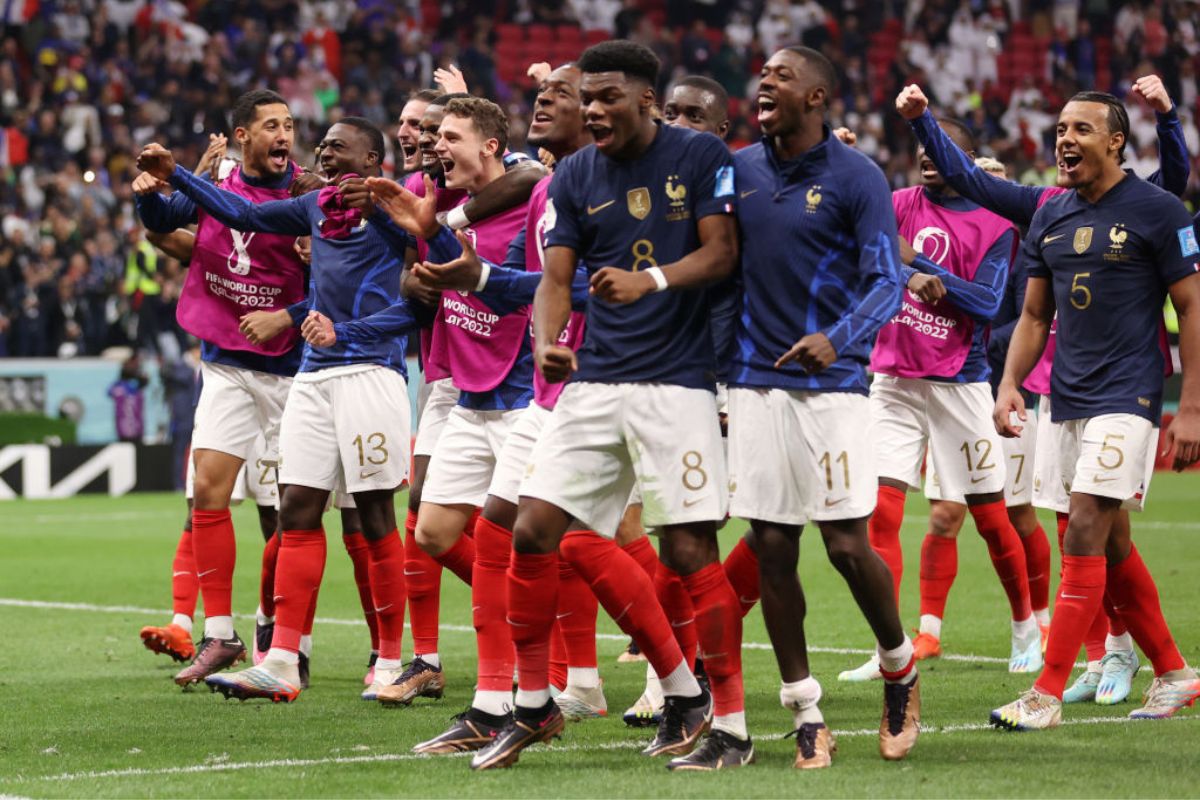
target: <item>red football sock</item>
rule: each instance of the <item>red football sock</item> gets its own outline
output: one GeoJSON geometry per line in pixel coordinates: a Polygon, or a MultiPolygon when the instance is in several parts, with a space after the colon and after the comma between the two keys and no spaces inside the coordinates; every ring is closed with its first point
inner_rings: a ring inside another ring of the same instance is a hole
{"type": "Polygon", "coordinates": [[[1049,600],[1051,553],[1048,538],[1042,526],[1038,525],[1029,535],[1019,538],[1024,549],[1026,570],[1031,606],[1034,611],[1040,611],[1048,608],[1049,600]]]}
{"type": "MultiPolygon", "coordinates": [[[[581,575],[574,569],[566,558],[562,557],[559,562],[559,589],[556,627],[560,629],[564,654],[564,667],[587,668],[596,668],[598,664],[596,644],[596,624],[598,612],[598,601],[595,594],[581,575]]],[[[553,677],[555,660],[552,646],[552,679],[553,677]]]]}
{"type": "MultiPolygon", "coordinates": [[[[1056,512],[1056,524],[1057,530],[1058,550],[1060,556],[1064,555],[1064,543],[1065,535],[1069,522],[1069,515],[1061,512],[1056,512]]],[[[1061,577],[1061,562],[1060,564],[1060,579],[1061,577]]]]}
{"type": "Polygon", "coordinates": [[[737,596],[743,617],[753,609],[760,596],[759,563],[757,555],[750,547],[744,538],[740,538],[723,563],[723,568],[727,577],[737,596]]]}
{"type": "Polygon", "coordinates": [[[1132,546],[1125,560],[1107,570],[1107,594],[1135,640],[1152,663],[1156,677],[1186,666],[1163,615],[1158,592],[1154,580],[1136,548],[1132,546]]]}
{"type": "Polygon", "coordinates": [[[1105,642],[1109,624],[1103,604],[1097,610],[1085,635],[1083,643],[1087,661],[1098,661],[1103,658],[1106,652],[1105,642]]]}
{"type": "Polygon", "coordinates": [[[744,695],[741,664],[742,618],[736,595],[719,563],[711,563],[693,574],[683,577],[683,583],[692,599],[700,648],[712,688],[715,715],[723,716],[744,711],[744,695]]]}
{"type": "Polygon", "coordinates": [[[549,684],[557,689],[562,690],[566,688],[568,679],[568,669],[566,645],[560,621],[556,619],[551,629],[549,664],[549,684]]]}
{"type": "Polygon", "coordinates": [[[1115,609],[1107,592],[1106,593],[1103,606],[1108,625],[1107,632],[1114,636],[1120,636],[1128,632],[1128,628],[1125,623],[1119,612],[1115,609]]]}
{"type": "Polygon", "coordinates": [[[264,615],[269,618],[274,616],[274,592],[275,576],[280,545],[280,534],[276,532],[265,544],[262,555],[260,579],[260,596],[259,605],[264,615]]]}
{"type": "Polygon", "coordinates": [[[361,607],[370,632],[371,650],[378,651],[379,646],[379,637],[378,620],[372,596],[369,573],[369,548],[366,540],[361,531],[343,532],[343,543],[352,563],[354,580],[357,588],[361,607]]]}
{"type": "Polygon", "coordinates": [[[931,615],[943,620],[948,595],[957,574],[958,559],[957,542],[955,538],[936,536],[929,532],[924,539],[921,551],[920,574],[920,615],[931,615]]]}
{"type": "Polygon", "coordinates": [[[551,632],[557,608],[558,570],[558,553],[527,554],[514,551],[508,573],[508,614],[517,661],[519,689],[529,692],[546,690],[549,685],[549,656],[551,632]]]}
{"type": "Polygon", "coordinates": [[[636,561],[649,578],[653,581],[657,570],[657,566],[659,562],[658,555],[648,535],[642,535],[621,548],[636,561]]]}
{"type": "MultiPolygon", "coordinates": [[[[679,666],[684,657],[667,617],[655,596],[655,587],[625,549],[591,531],[568,532],[560,545],[560,554],[587,584],[608,613],[625,633],[634,639],[658,675],[667,676],[679,666]]],[[[687,603],[691,620],[691,603],[676,574],[673,579],[687,603]]],[[[695,652],[695,625],[690,622],[685,627],[692,635],[692,652],[695,652]]],[[[660,563],[659,570],[668,569],[660,563]]]]}
{"type": "Polygon", "coordinates": [[[302,635],[307,636],[311,636],[313,631],[317,607],[320,588],[319,583],[311,595],[302,630],[302,635]]]}
{"type": "Polygon", "coordinates": [[[405,522],[404,571],[415,656],[436,653],[438,649],[439,631],[440,587],[442,572],[442,566],[418,546],[415,540],[416,512],[410,509],[405,522]]]}
{"type": "Polygon", "coordinates": [[[899,607],[900,589],[903,572],[903,553],[900,541],[900,530],[903,518],[906,493],[894,487],[880,485],[877,495],[877,504],[868,524],[869,540],[872,547],[880,556],[888,567],[892,577],[896,602],[899,607]]]}
{"type": "Polygon", "coordinates": [[[173,613],[190,617],[194,616],[200,588],[196,570],[191,531],[184,529],[178,542],[173,562],[172,583],[173,613]]]}
{"type": "Polygon", "coordinates": [[[476,557],[476,547],[472,529],[472,535],[468,535],[464,532],[450,549],[438,556],[433,557],[437,562],[454,573],[462,581],[469,586],[472,584],[472,572],[476,557]]]}
{"type": "Polygon", "coordinates": [[[1027,620],[1032,614],[1026,564],[1020,538],[1011,523],[1003,499],[989,503],[970,506],[969,510],[975,521],[977,529],[987,545],[994,568],[1009,599],[1013,621],[1027,620]]]}
{"type": "MultiPolygon", "coordinates": [[[[512,557],[512,532],[486,519],[480,518],[475,528],[476,559],[471,587],[474,625],[476,631],[478,655],[477,670],[478,689],[482,691],[498,691],[511,692],[514,664],[512,631],[507,619],[508,568],[512,557]]],[[[465,536],[459,541],[472,541],[465,536]]]]}
{"type": "Polygon", "coordinates": [[[192,513],[192,545],[199,584],[204,603],[206,617],[232,616],[232,583],[236,554],[236,541],[230,512],[227,508],[218,510],[194,509],[192,513]]]}
{"type": "Polygon", "coordinates": [[[276,621],[271,647],[299,652],[300,638],[304,633],[314,596],[321,582],[326,560],[326,537],[323,529],[308,530],[286,530],[282,532],[275,581],[275,611],[276,621]]]}
{"type": "Polygon", "coordinates": [[[404,625],[406,591],[405,582],[405,558],[404,549],[397,530],[394,529],[378,540],[367,540],[369,584],[379,631],[378,658],[397,660],[401,659],[401,647],[404,625]]]}
{"type": "MultiPolygon", "coordinates": [[[[696,622],[696,613],[692,600],[679,575],[660,561],[657,570],[654,584],[655,594],[690,670],[694,670],[699,644],[696,622]]],[[[637,643],[642,646],[640,639],[637,643]]]]}
{"type": "Polygon", "coordinates": [[[1104,592],[1106,567],[1104,556],[1085,556],[1063,555],[1063,573],[1047,643],[1044,669],[1034,685],[1038,690],[1060,699],[1088,627],[1101,607],[1104,592]]]}

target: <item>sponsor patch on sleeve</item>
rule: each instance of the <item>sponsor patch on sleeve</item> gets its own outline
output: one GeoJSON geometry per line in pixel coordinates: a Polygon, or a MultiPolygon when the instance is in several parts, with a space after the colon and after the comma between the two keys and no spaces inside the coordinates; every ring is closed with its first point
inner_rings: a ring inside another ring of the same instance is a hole
{"type": "Polygon", "coordinates": [[[734,194],[734,167],[729,165],[721,167],[717,170],[714,189],[714,197],[722,197],[734,194]]]}
{"type": "Polygon", "coordinates": [[[1177,234],[1183,257],[1200,254],[1200,244],[1198,244],[1194,227],[1190,225],[1177,230],[1177,234]]]}

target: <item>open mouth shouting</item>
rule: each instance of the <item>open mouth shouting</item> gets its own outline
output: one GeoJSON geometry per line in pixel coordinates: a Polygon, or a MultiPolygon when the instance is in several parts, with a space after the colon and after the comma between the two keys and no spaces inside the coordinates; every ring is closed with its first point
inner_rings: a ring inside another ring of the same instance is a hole
{"type": "Polygon", "coordinates": [[[614,137],[613,129],[609,126],[592,123],[587,124],[588,130],[592,133],[594,141],[597,147],[601,149],[612,144],[614,137]]]}
{"type": "Polygon", "coordinates": [[[767,125],[777,117],[777,104],[775,100],[772,96],[760,93],[757,98],[758,110],[758,120],[761,125],[767,125]]]}
{"type": "Polygon", "coordinates": [[[1071,175],[1075,173],[1083,161],[1083,156],[1075,151],[1063,150],[1059,156],[1057,164],[1058,170],[1065,175],[1071,175]]]}
{"type": "Polygon", "coordinates": [[[268,154],[268,160],[272,167],[281,172],[286,169],[290,154],[290,148],[285,145],[280,145],[271,149],[268,154]]]}
{"type": "Polygon", "coordinates": [[[553,116],[546,111],[540,110],[533,115],[530,127],[530,133],[536,136],[544,135],[554,120],[553,116]]]}

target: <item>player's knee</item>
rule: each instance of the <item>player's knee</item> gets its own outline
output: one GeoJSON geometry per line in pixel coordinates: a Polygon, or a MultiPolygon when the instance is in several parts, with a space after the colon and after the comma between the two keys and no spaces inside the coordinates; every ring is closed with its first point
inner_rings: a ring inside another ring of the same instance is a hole
{"type": "Polygon", "coordinates": [[[260,525],[260,529],[264,540],[269,540],[275,533],[278,528],[279,520],[279,512],[274,506],[263,506],[257,506],[260,525]]]}
{"type": "Polygon", "coordinates": [[[515,552],[525,555],[548,554],[556,551],[556,537],[541,527],[518,519],[513,532],[513,548],[515,552]]]}
{"type": "Polygon", "coordinates": [[[839,532],[824,535],[824,541],[828,558],[830,562],[840,573],[845,574],[855,571],[870,554],[870,547],[865,536],[860,536],[839,532]]]}
{"type": "Polygon", "coordinates": [[[1064,538],[1064,553],[1071,555],[1105,555],[1113,521],[1119,510],[1119,501],[1087,495],[1072,495],[1068,526],[1064,538]]]}
{"type": "Polygon", "coordinates": [[[941,502],[931,503],[930,512],[930,533],[935,536],[951,538],[955,537],[959,534],[966,515],[966,507],[957,503],[941,502]]]}
{"type": "Polygon", "coordinates": [[[1008,508],[1008,513],[1010,521],[1020,537],[1024,538],[1034,533],[1039,527],[1039,522],[1036,513],[1031,505],[1025,505],[1008,508]]]}

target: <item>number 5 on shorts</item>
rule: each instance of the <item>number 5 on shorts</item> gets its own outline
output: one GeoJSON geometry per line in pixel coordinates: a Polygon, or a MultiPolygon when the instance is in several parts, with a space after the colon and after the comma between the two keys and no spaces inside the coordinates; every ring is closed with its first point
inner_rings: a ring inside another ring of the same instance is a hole
{"type": "Polygon", "coordinates": [[[1110,440],[1124,441],[1125,436],[1121,434],[1106,434],[1099,454],[1097,456],[1097,462],[1104,470],[1115,470],[1122,466],[1124,459],[1123,451],[1118,447],[1110,443],[1110,440]],[[1102,454],[1107,453],[1115,454],[1115,457],[1110,457],[1110,461],[1106,461],[1102,454]]]}

